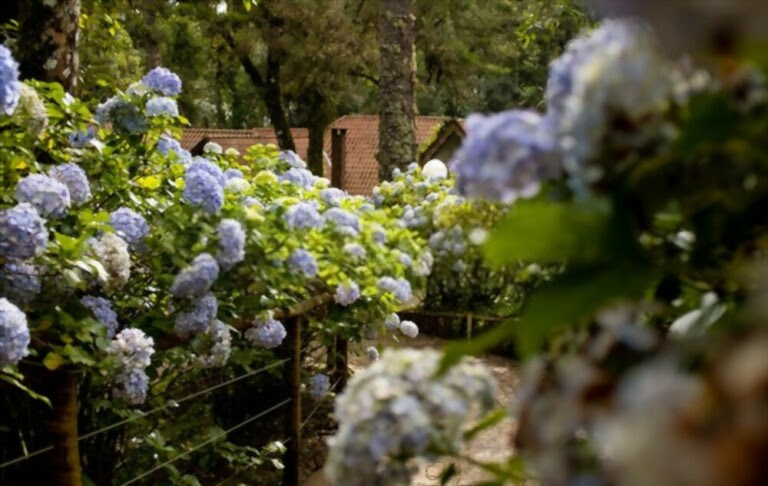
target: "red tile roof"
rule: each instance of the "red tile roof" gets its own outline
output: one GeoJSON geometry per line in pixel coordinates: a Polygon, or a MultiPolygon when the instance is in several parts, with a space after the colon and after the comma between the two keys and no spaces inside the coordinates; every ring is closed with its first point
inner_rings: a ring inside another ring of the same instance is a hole
{"type": "MultiPolygon", "coordinates": [[[[346,162],[343,188],[352,194],[370,195],[372,190],[379,182],[378,173],[378,163],[376,156],[378,149],[378,139],[379,117],[375,115],[346,115],[335,121],[330,128],[347,128],[346,139],[346,162]]],[[[416,142],[419,147],[434,136],[439,128],[450,117],[434,116],[416,116],[416,142]]],[[[326,134],[325,145],[325,151],[329,154],[331,153],[330,136],[326,134]]]]}
{"type": "MultiPolygon", "coordinates": [[[[346,115],[335,121],[326,132],[324,150],[327,155],[331,155],[331,145],[330,128],[347,128],[346,141],[346,164],[344,178],[344,189],[353,194],[370,195],[372,190],[378,183],[378,163],[376,156],[378,149],[378,132],[379,120],[377,115],[346,115]]],[[[196,148],[201,151],[203,144],[210,141],[218,143],[225,149],[233,147],[242,153],[249,147],[256,144],[278,144],[273,128],[227,129],[190,128],[184,131],[181,141],[182,147],[191,151],[196,148]]],[[[421,149],[436,136],[441,126],[452,118],[439,116],[416,116],[416,144],[421,149]]],[[[298,155],[306,161],[308,145],[308,130],[303,128],[291,128],[298,155]]],[[[326,165],[326,177],[330,177],[330,170],[326,165]]]]}
{"type": "MultiPolygon", "coordinates": [[[[184,130],[180,143],[183,148],[191,151],[202,143],[213,142],[218,143],[223,149],[234,148],[242,153],[248,148],[257,144],[271,144],[278,145],[273,128],[268,127],[264,128],[238,129],[192,128],[184,130]]],[[[298,155],[306,160],[309,140],[308,135],[308,130],[304,128],[292,128],[291,130],[298,155]]]]}

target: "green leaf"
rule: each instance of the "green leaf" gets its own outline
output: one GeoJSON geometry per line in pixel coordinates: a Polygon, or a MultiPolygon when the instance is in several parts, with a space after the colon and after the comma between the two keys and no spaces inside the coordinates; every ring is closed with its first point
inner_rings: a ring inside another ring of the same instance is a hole
{"type": "Polygon", "coordinates": [[[160,187],[161,182],[159,178],[155,176],[146,176],[138,179],[137,182],[140,187],[147,189],[154,190],[160,187]]]}
{"type": "Polygon", "coordinates": [[[44,366],[48,369],[52,371],[57,369],[61,366],[67,362],[63,357],[58,354],[54,352],[49,352],[45,357],[43,361],[44,366]]]}
{"type": "Polygon", "coordinates": [[[500,408],[489,413],[479,422],[475,426],[463,433],[465,442],[471,440],[478,434],[483,431],[496,425],[506,418],[507,414],[506,410],[500,408]]]}
{"type": "Polygon", "coordinates": [[[20,379],[15,376],[11,376],[4,374],[0,374],[0,379],[20,389],[26,393],[34,399],[41,401],[50,407],[52,406],[48,398],[34,391],[22,383],[20,379]]]}
{"type": "Polygon", "coordinates": [[[543,263],[552,263],[565,261],[593,262],[603,258],[604,241],[611,217],[611,211],[605,201],[593,201],[588,205],[566,205],[535,201],[515,206],[507,218],[495,228],[484,248],[487,258],[493,263],[498,265],[525,261],[543,263]]]}

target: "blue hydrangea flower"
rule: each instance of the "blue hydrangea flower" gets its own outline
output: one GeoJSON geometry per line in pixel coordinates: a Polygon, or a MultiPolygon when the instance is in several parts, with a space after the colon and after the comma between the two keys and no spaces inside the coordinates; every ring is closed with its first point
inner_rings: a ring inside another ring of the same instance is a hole
{"type": "Polygon", "coordinates": [[[396,299],[402,303],[406,303],[412,296],[412,289],[409,281],[405,279],[396,279],[386,276],[380,278],[377,285],[381,290],[392,293],[396,298],[396,299]]]}
{"type": "Polygon", "coordinates": [[[346,243],[342,249],[345,253],[357,259],[365,257],[367,253],[364,247],[357,243],[346,243]]]}
{"type": "Polygon", "coordinates": [[[417,172],[420,168],[419,164],[415,162],[413,162],[407,166],[407,172],[410,174],[417,172]]]}
{"type": "Polygon", "coordinates": [[[278,159],[285,162],[293,168],[302,169],[306,169],[307,165],[300,157],[300,156],[293,151],[289,150],[279,152],[278,159]]]}
{"type": "Polygon", "coordinates": [[[279,346],[283,341],[287,334],[283,325],[280,321],[276,320],[269,316],[266,320],[258,319],[255,320],[252,327],[245,333],[245,338],[250,342],[261,346],[267,349],[273,349],[279,346]]]}
{"type": "Polygon", "coordinates": [[[66,185],[51,177],[41,174],[31,174],[19,181],[16,188],[15,195],[16,199],[21,203],[31,203],[43,217],[58,218],[65,216],[71,204],[70,193],[66,185]]]}
{"type": "Polygon", "coordinates": [[[81,298],[81,303],[92,312],[96,319],[107,327],[107,338],[113,338],[119,326],[116,313],[113,309],[110,301],[102,297],[88,295],[81,298]]]}
{"type": "Polygon", "coordinates": [[[359,230],[359,221],[357,216],[341,208],[330,208],[323,213],[323,219],[325,224],[332,223],[333,227],[343,233],[348,233],[354,235],[358,234],[359,230]]]}
{"type": "Polygon", "coordinates": [[[129,134],[137,134],[143,132],[147,129],[147,121],[137,106],[128,101],[118,97],[113,97],[97,106],[94,117],[99,124],[103,125],[111,121],[114,128],[129,134]]]}
{"type": "Polygon", "coordinates": [[[392,331],[399,329],[400,325],[400,318],[396,313],[392,313],[386,317],[384,321],[384,325],[387,330],[392,331]]]}
{"type": "Polygon", "coordinates": [[[377,361],[379,358],[379,352],[377,348],[373,346],[368,346],[365,351],[368,358],[370,362],[377,361]]]}
{"type": "Polygon", "coordinates": [[[191,309],[180,313],[176,316],[174,330],[179,337],[185,338],[191,335],[198,334],[206,331],[211,323],[216,317],[218,310],[218,302],[215,296],[209,293],[201,298],[192,300],[191,309]]]}
{"type": "Polygon", "coordinates": [[[181,298],[185,298],[200,297],[208,293],[211,287],[218,277],[219,273],[219,266],[216,260],[208,253],[202,253],[193,260],[191,264],[180,271],[175,278],[171,288],[171,293],[174,297],[181,298]]]}
{"type": "Polygon", "coordinates": [[[320,196],[321,198],[327,205],[336,207],[340,206],[341,202],[347,197],[346,193],[340,189],[332,187],[321,190],[320,196]]]}
{"type": "Polygon", "coordinates": [[[279,181],[288,181],[297,186],[305,188],[313,187],[318,178],[309,171],[305,169],[301,169],[292,167],[287,171],[279,176],[279,181]]]}
{"type": "Polygon", "coordinates": [[[405,335],[409,337],[414,338],[418,336],[419,330],[418,326],[414,322],[407,320],[401,322],[399,327],[400,331],[405,335]]]}
{"type": "Polygon", "coordinates": [[[116,375],[115,382],[116,386],[112,390],[113,397],[125,400],[128,404],[135,405],[143,404],[146,399],[149,386],[149,377],[143,369],[132,369],[116,375]]]}
{"type": "Polygon", "coordinates": [[[90,200],[91,196],[91,191],[89,182],[86,174],[82,168],[74,163],[67,163],[53,167],[49,172],[49,176],[62,183],[68,188],[70,197],[72,204],[78,206],[90,200]]]}
{"type": "Polygon", "coordinates": [[[47,245],[49,233],[45,225],[45,221],[30,203],[21,203],[14,207],[0,211],[0,254],[8,258],[27,259],[42,254],[47,245]]]}
{"type": "Polygon", "coordinates": [[[19,78],[18,64],[14,59],[9,49],[0,44],[0,113],[7,115],[13,114],[19,101],[21,85],[19,78]]]}
{"type": "Polygon", "coordinates": [[[145,237],[149,234],[150,228],[144,217],[131,209],[122,207],[110,213],[109,220],[109,224],[114,228],[116,233],[128,243],[131,247],[135,247],[141,244],[145,237]]]}
{"type": "Polygon", "coordinates": [[[146,112],[149,117],[165,116],[176,117],[180,116],[177,103],[174,99],[166,97],[153,97],[146,102],[145,107],[146,112]]]}
{"type": "Polygon", "coordinates": [[[288,262],[289,266],[294,270],[302,272],[306,277],[315,277],[318,271],[318,266],[314,257],[307,251],[303,249],[297,249],[290,255],[288,262]]]}
{"type": "Polygon", "coordinates": [[[529,111],[513,110],[490,116],[472,114],[466,119],[467,135],[460,149],[454,156],[452,168],[457,173],[457,187],[462,194],[509,202],[521,197],[531,197],[537,194],[543,178],[555,176],[558,169],[556,154],[557,145],[549,122],[539,114],[529,111]]]}
{"type": "Polygon", "coordinates": [[[238,169],[234,168],[229,168],[231,169],[227,169],[224,173],[225,178],[227,181],[231,179],[236,178],[243,179],[244,175],[242,171],[238,169]]]}
{"type": "Polygon", "coordinates": [[[185,149],[182,148],[178,140],[174,139],[167,135],[162,135],[157,143],[157,151],[164,155],[168,155],[173,151],[179,159],[187,160],[192,158],[191,153],[185,149]]]}
{"type": "Polygon", "coordinates": [[[372,235],[374,242],[380,245],[384,244],[388,241],[388,237],[385,229],[379,225],[375,225],[372,229],[372,235]]]}
{"type": "Polygon", "coordinates": [[[322,221],[321,217],[317,210],[316,206],[312,202],[302,201],[290,207],[284,215],[284,219],[289,229],[308,229],[320,227],[322,221]]]}
{"type": "Polygon", "coordinates": [[[154,353],[154,341],[152,337],[147,337],[142,330],[135,328],[125,328],[117,334],[110,344],[107,351],[112,356],[116,358],[120,366],[126,369],[139,368],[145,368],[151,364],[151,357],[154,353]]]}
{"type": "Polygon", "coordinates": [[[175,96],[181,93],[182,87],[182,82],[178,75],[177,75],[165,67],[156,67],[147,73],[142,79],[142,83],[152,90],[166,96],[175,96]]]}
{"type": "Polygon", "coordinates": [[[402,253],[398,255],[398,259],[401,263],[402,264],[407,267],[411,267],[413,263],[413,262],[412,258],[408,255],[404,253],[402,253]]]}
{"type": "Polygon", "coordinates": [[[236,264],[243,261],[245,257],[245,250],[246,234],[241,224],[237,221],[233,219],[223,219],[218,226],[219,250],[216,256],[217,260],[222,267],[226,269],[232,268],[236,264]]]}
{"type": "Polygon", "coordinates": [[[185,178],[185,186],[183,192],[183,196],[186,202],[194,206],[200,206],[207,212],[213,214],[218,213],[222,206],[224,201],[224,190],[221,184],[212,176],[208,173],[202,170],[194,170],[196,171],[187,172],[185,178]]]}
{"type": "Polygon", "coordinates": [[[219,185],[223,187],[226,183],[227,179],[219,166],[206,158],[197,156],[193,160],[191,164],[186,167],[185,174],[187,176],[195,172],[203,172],[209,175],[215,179],[219,185]]]}
{"type": "Polygon", "coordinates": [[[5,298],[0,298],[0,366],[17,364],[20,360],[29,354],[30,333],[28,327],[26,315],[17,307],[5,298]]]}
{"type": "Polygon", "coordinates": [[[345,282],[337,286],[335,294],[335,302],[343,306],[347,306],[351,305],[359,299],[361,295],[359,287],[356,282],[351,281],[345,282]]]}
{"type": "Polygon", "coordinates": [[[80,149],[84,148],[95,136],[95,131],[93,127],[88,127],[86,131],[78,131],[73,133],[69,135],[68,139],[70,144],[73,148],[80,149]]]}
{"type": "Polygon", "coordinates": [[[33,300],[41,292],[41,285],[38,268],[31,264],[23,261],[10,259],[5,262],[0,269],[0,296],[7,297],[9,300],[20,303],[27,303],[33,300]]]}
{"type": "Polygon", "coordinates": [[[324,397],[329,392],[330,388],[330,380],[328,376],[324,374],[315,374],[310,381],[310,394],[314,400],[318,400],[324,397]]]}

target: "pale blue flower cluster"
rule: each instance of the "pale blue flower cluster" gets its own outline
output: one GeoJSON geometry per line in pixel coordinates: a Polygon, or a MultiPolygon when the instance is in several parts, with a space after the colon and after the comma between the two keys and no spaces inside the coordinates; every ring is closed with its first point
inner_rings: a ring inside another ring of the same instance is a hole
{"type": "Polygon", "coordinates": [[[34,206],[42,216],[50,218],[60,218],[66,215],[71,204],[70,193],[66,185],[51,177],[41,174],[31,174],[20,180],[16,186],[15,195],[16,199],[21,203],[28,203],[34,206]]]}
{"type": "Polygon", "coordinates": [[[128,101],[118,97],[113,97],[97,106],[94,115],[95,120],[102,125],[112,122],[114,128],[129,134],[137,134],[146,130],[147,126],[147,121],[137,106],[128,101]]]}
{"type": "Polygon", "coordinates": [[[176,276],[170,290],[173,296],[179,298],[184,298],[201,297],[208,293],[211,287],[218,277],[219,273],[219,266],[216,260],[208,253],[201,253],[192,262],[192,264],[181,270],[176,276]]]}
{"type": "Polygon", "coordinates": [[[30,333],[28,327],[26,315],[16,306],[5,298],[0,298],[0,366],[17,364],[20,360],[29,354],[30,333]]]}
{"type": "Polygon", "coordinates": [[[601,177],[601,169],[591,164],[605,147],[614,122],[627,127],[620,139],[614,140],[622,151],[640,147],[665,133],[661,119],[675,99],[675,78],[671,63],[661,56],[648,28],[629,20],[608,20],[596,29],[571,41],[562,56],[552,62],[546,93],[548,111],[544,116],[531,111],[513,110],[490,116],[472,115],[466,119],[467,136],[461,148],[454,157],[452,168],[457,173],[457,186],[460,193],[508,202],[536,195],[543,181],[556,177],[564,172],[569,175],[572,188],[579,190],[601,177]]]}
{"type": "Polygon", "coordinates": [[[327,375],[318,373],[312,376],[310,380],[310,394],[314,400],[318,400],[326,396],[330,389],[330,379],[327,375]]]}
{"type": "Polygon", "coordinates": [[[338,285],[335,292],[335,302],[343,306],[349,306],[356,302],[361,296],[360,290],[358,284],[352,281],[348,281],[338,285]]]}
{"type": "Polygon", "coordinates": [[[0,210],[0,254],[8,258],[21,259],[27,259],[42,254],[47,245],[49,233],[45,225],[45,221],[30,203],[21,203],[11,208],[0,210]]]}
{"type": "Polygon", "coordinates": [[[324,223],[328,226],[329,222],[333,228],[338,232],[342,234],[347,234],[354,236],[359,233],[360,225],[358,217],[354,214],[343,209],[334,207],[327,210],[322,215],[324,223]]]}
{"type": "Polygon", "coordinates": [[[148,378],[144,370],[151,364],[151,357],[154,353],[154,340],[138,328],[125,328],[112,340],[107,350],[108,354],[115,359],[117,374],[115,378],[116,387],[112,389],[114,397],[123,399],[130,404],[137,405],[144,402],[148,389],[148,378]]]}
{"type": "Polygon", "coordinates": [[[370,362],[377,361],[380,357],[379,352],[377,348],[373,346],[368,346],[365,351],[368,358],[370,362]]]}
{"type": "Polygon", "coordinates": [[[467,136],[458,152],[454,156],[452,168],[457,173],[457,187],[461,193],[473,196],[480,196],[509,203],[519,198],[531,197],[537,194],[543,179],[552,175],[557,167],[557,144],[552,128],[547,120],[536,112],[515,110],[489,116],[477,115],[470,115],[466,121],[467,136]]]}
{"type": "Polygon", "coordinates": [[[385,318],[384,323],[385,328],[389,331],[394,331],[399,329],[400,325],[400,318],[398,314],[392,313],[385,318]]]}
{"type": "Polygon", "coordinates": [[[335,207],[339,207],[342,201],[347,198],[347,194],[340,189],[334,187],[323,189],[320,193],[320,197],[327,205],[335,207]]]}
{"type": "Polygon", "coordinates": [[[167,97],[160,96],[151,98],[146,102],[145,107],[146,112],[149,117],[165,116],[174,117],[179,117],[179,112],[177,103],[174,99],[167,97]]]}
{"type": "Polygon", "coordinates": [[[318,265],[316,260],[312,254],[303,249],[296,249],[289,258],[288,263],[291,268],[296,271],[301,272],[307,277],[313,277],[317,275],[318,269],[318,265]]]}
{"type": "Polygon", "coordinates": [[[415,208],[410,205],[406,205],[403,209],[403,214],[399,221],[399,226],[406,228],[417,228],[425,226],[429,223],[429,219],[420,206],[415,208]]]}
{"type": "Polygon", "coordinates": [[[93,127],[89,127],[84,131],[78,131],[73,133],[69,135],[68,139],[70,144],[73,148],[80,149],[84,148],[95,136],[95,131],[93,127]]]}
{"type": "Polygon", "coordinates": [[[305,188],[313,187],[318,178],[308,170],[299,168],[292,167],[287,171],[279,176],[279,181],[288,181],[297,186],[305,188]]]}
{"type": "Polygon", "coordinates": [[[55,166],[49,170],[49,176],[54,179],[64,184],[68,189],[71,202],[73,205],[78,206],[90,200],[91,196],[91,190],[89,181],[85,172],[81,167],[74,163],[67,163],[55,166]]]}
{"type": "Polygon", "coordinates": [[[197,358],[202,367],[206,368],[215,367],[219,367],[225,365],[231,354],[231,344],[232,338],[229,326],[220,320],[214,320],[210,325],[205,333],[205,337],[210,343],[208,351],[206,355],[197,358]]]}
{"type": "Polygon", "coordinates": [[[107,331],[107,337],[111,339],[113,338],[119,326],[116,312],[112,309],[112,303],[107,299],[97,296],[87,295],[81,298],[81,303],[93,313],[94,317],[106,327],[107,331]]]}
{"type": "Polygon", "coordinates": [[[27,303],[35,299],[41,290],[41,285],[38,268],[31,264],[21,260],[8,259],[0,268],[0,297],[6,297],[12,301],[22,303],[27,303]]]}
{"type": "Polygon", "coordinates": [[[192,158],[191,153],[182,147],[178,140],[174,139],[166,135],[160,137],[157,143],[157,151],[164,155],[169,155],[170,152],[174,152],[181,160],[188,160],[192,158]]]}
{"type": "Polygon", "coordinates": [[[439,256],[452,256],[459,257],[465,254],[467,247],[466,236],[462,227],[457,225],[452,228],[444,231],[440,230],[432,234],[428,241],[430,248],[439,256]]]}
{"type": "Polygon", "coordinates": [[[245,338],[253,344],[257,344],[267,349],[273,349],[279,346],[283,341],[287,334],[283,324],[269,316],[265,319],[255,319],[252,326],[245,334],[245,338]]]}
{"type": "Polygon", "coordinates": [[[372,235],[374,242],[380,245],[384,245],[388,241],[388,237],[385,229],[378,225],[374,225],[372,231],[372,235]]]}
{"type": "Polygon", "coordinates": [[[406,303],[412,297],[412,289],[409,281],[403,278],[397,279],[386,276],[380,278],[378,281],[378,287],[383,291],[392,293],[400,303],[406,303]]]}
{"type": "Polygon", "coordinates": [[[150,232],[149,225],[144,217],[131,209],[126,207],[122,207],[109,214],[109,224],[121,238],[125,240],[132,248],[138,247],[150,232]]]}
{"type": "Polygon", "coordinates": [[[219,224],[217,229],[218,235],[218,244],[219,248],[217,253],[216,258],[221,267],[228,270],[238,263],[242,262],[245,257],[245,252],[246,234],[242,226],[237,220],[231,219],[224,219],[219,224]]]}
{"type": "Polygon", "coordinates": [[[18,64],[14,59],[9,49],[0,44],[0,113],[7,115],[13,114],[19,101],[21,85],[19,78],[18,64]]]}
{"type": "Polygon", "coordinates": [[[229,181],[230,179],[237,178],[243,179],[244,175],[242,171],[238,169],[234,168],[230,168],[225,171],[224,174],[226,180],[229,181]]]}
{"type": "Polygon", "coordinates": [[[142,79],[142,83],[152,90],[166,96],[175,96],[181,93],[182,87],[182,83],[178,75],[177,75],[165,67],[156,67],[147,73],[142,79]]]}
{"type": "Polygon", "coordinates": [[[223,173],[220,168],[211,162],[204,159],[196,158],[196,160],[189,165],[185,173],[185,184],[183,195],[186,202],[195,206],[200,206],[207,212],[213,214],[218,213],[222,206],[224,201],[224,187],[225,181],[223,173]]]}
{"type": "Polygon", "coordinates": [[[405,320],[400,323],[399,328],[400,332],[405,335],[411,338],[417,337],[419,333],[419,329],[417,325],[412,321],[408,320],[405,320]]]}
{"type": "Polygon", "coordinates": [[[319,227],[322,223],[322,218],[318,212],[315,201],[302,201],[288,208],[284,215],[284,220],[289,229],[309,229],[319,227]]]}
{"type": "Polygon", "coordinates": [[[388,349],[383,352],[380,358],[353,375],[344,391],[336,400],[334,416],[338,418],[340,428],[329,442],[330,449],[325,471],[330,483],[336,486],[375,486],[411,484],[411,477],[418,469],[418,462],[413,459],[437,460],[435,450],[459,452],[465,427],[495,408],[496,383],[491,372],[482,365],[463,361],[443,374],[437,373],[443,354],[431,349],[388,349]]]}
{"type": "Polygon", "coordinates": [[[209,293],[202,297],[191,300],[190,308],[187,310],[178,314],[175,319],[174,330],[178,336],[184,338],[204,332],[215,319],[218,311],[218,302],[216,298],[213,294],[209,293]]]}
{"type": "Polygon", "coordinates": [[[346,243],[342,249],[343,252],[352,257],[356,259],[360,259],[366,257],[367,253],[364,247],[358,243],[346,243]]]}
{"type": "Polygon", "coordinates": [[[306,169],[307,165],[301,158],[300,156],[293,151],[289,150],[279,152],[278,159],[288,164],[290,167],[298,169],[306,169]]]}

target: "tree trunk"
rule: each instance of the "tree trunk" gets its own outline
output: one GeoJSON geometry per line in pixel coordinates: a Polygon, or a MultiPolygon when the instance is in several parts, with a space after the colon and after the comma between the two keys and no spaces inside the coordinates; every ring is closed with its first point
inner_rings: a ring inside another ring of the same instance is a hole
{"type": "Polygon", "coordinates": [[[53,2],[42,0],[19,0],[19,45],[17,56],[23,78],[60,82],[68,92],[74,92],[77,86],[79,67],[78,47],[80,34],[79,21],[81,6],[80,0],[57,0],[53,2]],[[46,5],[52,2],[52,6],[46,5]]]}
{"type": "Polygon", "coordinates": [[[308,168],[314,175],[324,177],[324,158],[323,154],[324,144],[324,136],[328,123],[323,122],[322,120],[318,121],[313,120],[309,127],[309,143],[307,157],[308,168]]]}
{"type": "Polygon", "coordinates": [[[157,6],[155,0],[144,0],[144,13],[146,34],[144,40],[147,57],[147,63],[148,71],[161,65],[161,58],[159,46],[155,29],[157,14],[157,6]]]}
{"type": "Polygon", "coordinates": [[[271,49],[270,49],[267,55],[267,69],[263,88],[261,89],[266,107],[273,126],[275,130],[276,137],[279,145],[282,150],[296,150],[287,116],[282,101],[282,91],[279,83],[280,69],[280,64],[277,58],[271,49]]]}
{"type": "Polygon", "coordinates": [[[415,60],[414,53],[415,33],[414,0],[382,0],[379,21],[380,56],[380,66],[379,151],[377,155],[379,162],[379,176],[381,180],[389,179],[394,168],[404,169],[416,159],[414,85],[415,87],[415,60]]]}

